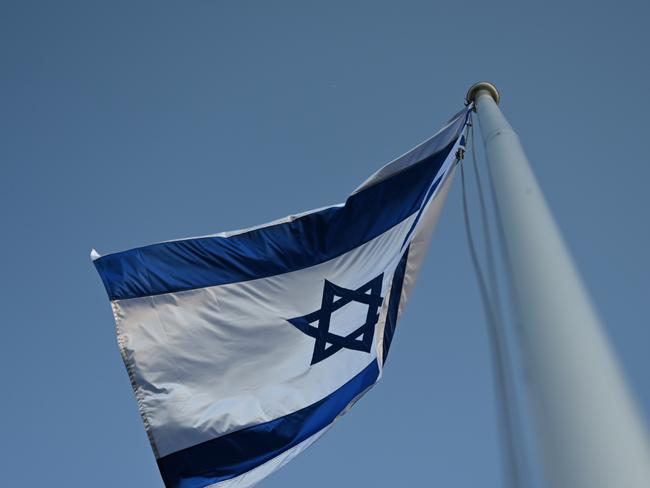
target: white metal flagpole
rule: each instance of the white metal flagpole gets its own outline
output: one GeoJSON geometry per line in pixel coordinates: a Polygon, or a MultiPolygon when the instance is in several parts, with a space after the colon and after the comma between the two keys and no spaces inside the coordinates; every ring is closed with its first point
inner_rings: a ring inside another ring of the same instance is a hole
{"type": "Polygon", "coordinates": [[[479,119],[494,191],[498,217],[503,231],[506,263],[512,282],[527,378],[530,388],[535,423],[547,484],[555,488],[650,488],[650,446],[641,416],[627,388],[621,371],[555,222],[546,203],[517,136],[498,107],[499,93],[492,83],[482,82],[471,86],[466,100],[474,102],[479,119]]]}

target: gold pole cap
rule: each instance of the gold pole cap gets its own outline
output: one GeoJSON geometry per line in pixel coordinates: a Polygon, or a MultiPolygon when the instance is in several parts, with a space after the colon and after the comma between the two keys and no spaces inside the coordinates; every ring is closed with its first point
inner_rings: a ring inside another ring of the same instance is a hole
{"type": "Polygon", "coordinates": [[[483,91],[487,91],[497,104],[499,104],[500,98],[500,94],[498,90],[494,84],[486,81],[482,81],[474,84],[470,87],[468,91],[466,96],[466,100],[468,103],[475,102],[475,99],[479,92],[483,91]]]}

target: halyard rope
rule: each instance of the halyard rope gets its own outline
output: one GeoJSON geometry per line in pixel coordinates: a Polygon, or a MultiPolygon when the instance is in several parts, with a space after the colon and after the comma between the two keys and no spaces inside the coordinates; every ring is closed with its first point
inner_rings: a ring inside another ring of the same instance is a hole
{"type": "Polygon", "coordinates": [[[509,365],[503,318],[499,298],[495,261],[493,252],[484,195],[477,166],[473,124],[467,137],[471,139],[472,157],[478,192],[487,263],[488,281],[485,277],[476,248],[470,222],[464,166],[462,159],[460,160],[464,220],[467,242],[485,314],[495,381],[498,418],[503,451],[504,473],[506,484],[509,488],[522,488],[518,451],[523,447],[517,426],[516,408],[512,383],[508,370],[509,365]]]}

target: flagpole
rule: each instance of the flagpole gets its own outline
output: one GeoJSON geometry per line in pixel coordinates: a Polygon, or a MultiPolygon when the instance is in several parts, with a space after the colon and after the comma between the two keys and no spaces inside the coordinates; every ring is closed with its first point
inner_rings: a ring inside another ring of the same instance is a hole
{"type": "Polygon", "coordinates": [[[532,402],[532,409],[547,484],[555,488],[650,488],[650,447],[641,416],[630,393],[601,325],[529,164],[518,137],[499,109],[499,92],[492,83],[482,82],[472,86],[467,95],[468,102],[474,102],[481,127],[498,216],[504,240],[506,266],[510,275],[517,313],[518,328],[522,341],[522,354],[532,402]]]}

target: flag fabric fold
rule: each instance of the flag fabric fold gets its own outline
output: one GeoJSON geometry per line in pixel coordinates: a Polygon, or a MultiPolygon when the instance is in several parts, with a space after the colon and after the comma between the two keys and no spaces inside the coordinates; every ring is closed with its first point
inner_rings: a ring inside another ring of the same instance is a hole
{"type": "Polygon", "coordinates": [[[434,136],[375,173],[341,204],[300,214],[249,229],[203,237],[164,242],[103,256],[92,255],[111,302],[120,349],[164,483],[167,488],[251,487],[311,445],[380,378],[398,320],[416,278],[452,177],[459,149],[463,146],[470,109],[466,109],[457,114],[434,136]]]}

